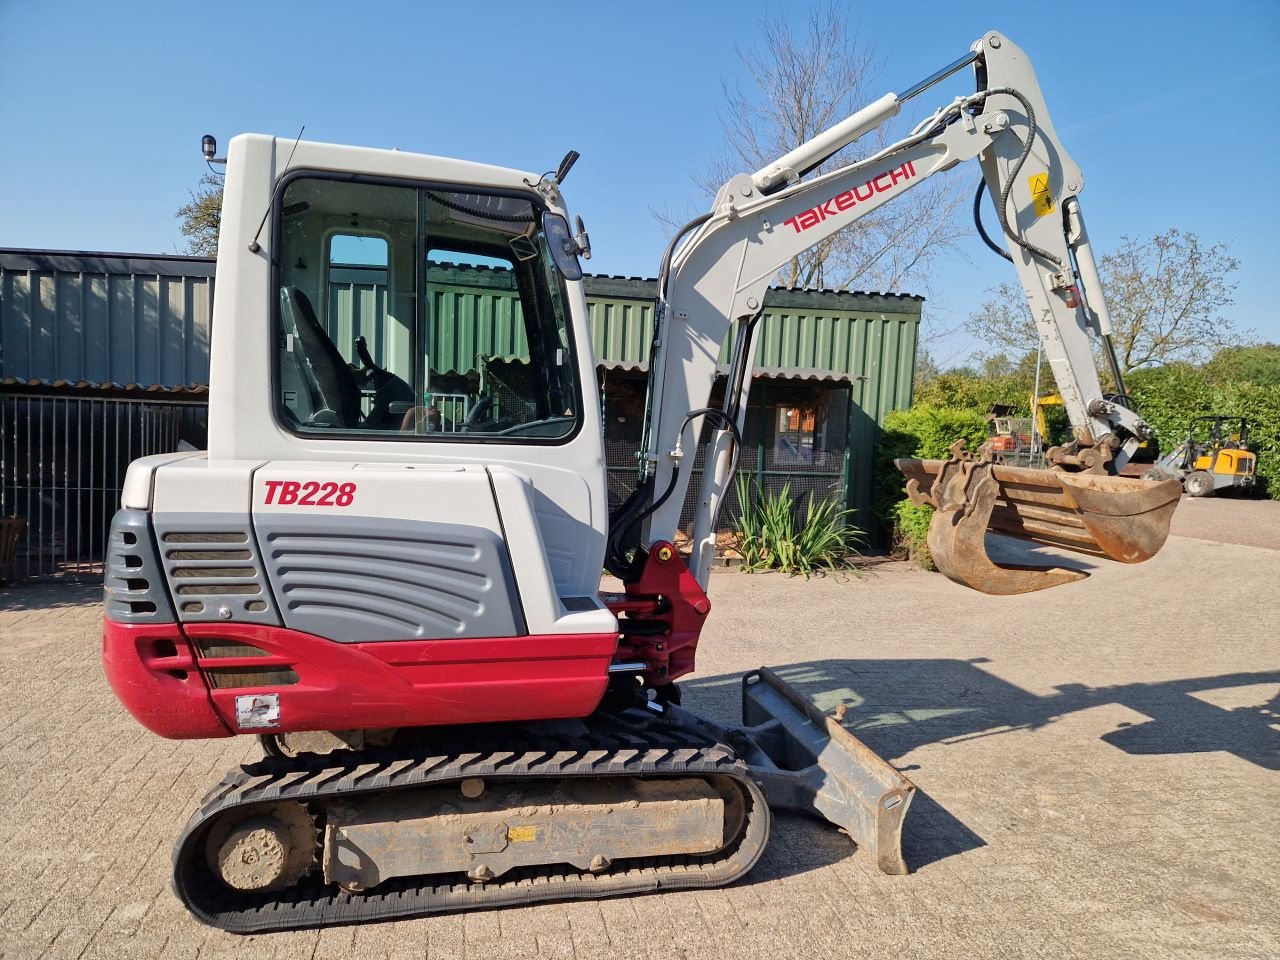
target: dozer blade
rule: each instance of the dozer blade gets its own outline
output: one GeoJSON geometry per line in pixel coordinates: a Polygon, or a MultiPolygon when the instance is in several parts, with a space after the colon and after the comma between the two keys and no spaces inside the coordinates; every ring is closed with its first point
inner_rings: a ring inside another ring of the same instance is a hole
{"type": "MultiPolygon", "coordinates": [[[[861,850],[869,852],[885,874],[908,874],[901,850],[902,825],[917,787],[842,726],[836,717],[828,716],[770,670],[763,667],[743,677],[743,728],[718,728],[750,768],[752,778],[761,786],[770,807],[794,810],[820,817],[844,829],[861,850]]],[[[713,725],[704,719],[680,710],[677,720],[707,729],[713,725]]]]}
{"type": "Polygon", "coordinates": [[[950,461],[896,459],[895,464],[908,477],[907,492],[914,503],[929,503],[937,508],[928,532],[928,544],[938,570],[952,580],[989,594],[1008,595],[1034,591],[1084,578],[1087,572],[1069,569],[995,564],[986,553],[986,531],[1129,564],[1147,560],[1162,548],[1182,489],[1176,480],[1154,481],[1092,473],[1073,473],[1008,466],[968,456],[958,444],[950,461]]]}

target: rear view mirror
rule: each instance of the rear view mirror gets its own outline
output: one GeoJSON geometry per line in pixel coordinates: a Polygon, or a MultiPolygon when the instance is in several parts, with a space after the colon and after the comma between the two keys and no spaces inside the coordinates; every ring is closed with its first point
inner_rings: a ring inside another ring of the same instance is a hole
{"type": "Polygon", "coordinates": [[[565,279],[573,281],[581,280],[583,273],[577,257],[580,248],[572,236],[568,222],[562,215],[546,211],[543,215],[543,229],[554,260],[565,279]]]}

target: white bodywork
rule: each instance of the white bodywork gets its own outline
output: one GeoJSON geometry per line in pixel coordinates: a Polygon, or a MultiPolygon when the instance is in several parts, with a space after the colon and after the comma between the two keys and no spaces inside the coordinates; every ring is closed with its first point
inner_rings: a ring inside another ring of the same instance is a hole
{"type": "MultiPolygon", "coordinates": [[[[256,135],[238,136],[230,143],[218,263],[218,290],[212,324],[208,461],[381,463],[411,465],[470,465],[503,468],[525,476],[546,562],[559,595],[595,595],[603,557],[607,507],[599,404],[584,403],[582,430],[568,443],[551,446],[486,444],[477,445],[414,443],[388,439],[334,439],[298,436],[285,429],[270,415],[275,406],[271,390],[274,349],[269,318],[275,292],[271,274],[272,239],[269,228],[262,228],[257,253],[248,246],[271,206],[273,189],[291,155],[288,170],[357,171],[367,175],[524,190],[539,178],[534,174],[467,162],[384,150],[292,141],[256,135]]],[[[567,282],[580,376],[589,399],[595,377],[582,283],[567,282]]],[[[433,490],[438,475],[423,470],[404,481],[421,502],[441,499],[433,490]]],[[[467,523],[467,515],[455,512],[455,520],[467,523]]]]}
{"type": "MultiPolygon", "coordinates": [[[[977,60],[986,67],[985,90],[946,105],[900,142],[828,174],[799,182],[798,176],[897,114],[903,97],[887,95],[753,175],[740,174],[721,187],[709,216],[674,255],[665,291],[660,287],[659,315],[667,314],[670,330],[654,348],[651,427],[646,455],[655,472],[655,490],[666,491],[673,471],[679,471],[671,496],[644,522],[642,544],[672,537],[690,477],[680,460],[692,458],[678,441],[685,412],[705,405],[725,330],[760,313],[769,282],[788,261],[932,176],[978,157],[989,190],[998,205],[1007,184],[1010,235],[1005,238],[1077,440],[1085,447],[1115,439],[1115,464],[1121,467],[1151,429],[1133,411],[1105,400],[1092,352],[1093,336],[1111,333],[1109,319],[1076,197],[1084,187],[1080,171],[1058,142],[1033,71],[1023,51],[998,33],[988,32],[950,72],[977,60]],[[1028,105],[1034,113],[1036,128],[1029,155],[1015,176],[1016,163],[1029,136],[1028,105]],[[1045,177],[1051,202],[1047,211],[1033,195],[1033,177],[1045,177]]],[[[715,549],[714,520],[731,478],[732,438],[720,430],[701,491],[690,567],[704,587],[715,549]]],[[[738,426],[744,421],[754,349],[746,354],[738,426]]],[[[915,88],[927,89],[938,76],[915,88]]]]}

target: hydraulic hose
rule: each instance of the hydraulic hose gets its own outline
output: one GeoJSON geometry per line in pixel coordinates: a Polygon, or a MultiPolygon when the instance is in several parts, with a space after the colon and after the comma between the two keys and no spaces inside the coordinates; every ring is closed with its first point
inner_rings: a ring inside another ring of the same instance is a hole
{"type": "Polygon", "coordinates": [[[1008,261],[1012,262],[1013,258],[1006,250],[994,242],[986,230],[982,222],[980,205],[983,194],[986,188],[985,178],[981,178],[974,196],[973,207],[973,216],[976,229],[984,243],[993,251],[1008,261]]]}
{"type": "Polygon", "coordinates": [[[1061,259],[1052,253],[1025,240],[1012,229],[1009,223],[1007,209],[1008,203],[1014,184],[1032,149],[1037,131],[1037,123],[1034,110],[1030,102],[1020,91],[1007,87],[984,91],[986,97],[999,94],[1009,95],[1017,99],[1023,108],[1027,119],[1028,131],[1019,156],[1013,165],[1003,187],[997,208],[997,213],[1004,232],[1020,247],[1030,253],[1061,267],[1062,263],[1061,259]]]}

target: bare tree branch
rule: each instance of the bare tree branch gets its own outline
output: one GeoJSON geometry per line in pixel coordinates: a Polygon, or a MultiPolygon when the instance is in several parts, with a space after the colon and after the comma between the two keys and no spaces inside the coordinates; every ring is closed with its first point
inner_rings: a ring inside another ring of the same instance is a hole
{"type": "MultiPolygon", "coordinates": [[[[758,170],[870,102],[879,86],[883,62],[846,27],[846,12],[831,6],[812,9],[803,25],[793,29],[780,15],[762,20],[760,42],[750,49],[738,49],[744,76],[723,86],[725,101],[719,115],[726,145],[726,155],[693,178],[709,200],[733,174],[758,170]]],[[[957,215],[964,205],[963,179],[944,176],[925,182],[792,261],[779,275],[778,282],[791,287],[824,287],[833,289],[896,290],[910,282],[927,289],[929,274],[941,256],[956,251],[964,229],[957,215]]],[[[853,147],[868,156],[894,140],[883,127],[853,147]]],[[[827,161],[810,175],[817,176],[852,161],[848,156],[827,161]]],[[[666,217],[659,217],[672,227],[679,226],[666,217]]]]}
{"type": "MultiPolygon", "coordinates": [[[[1232,303],[1236,283],[1229,278],[1240,266],[1223,242],[1206,247],[1197,235],[1172,228],[1143,241],[1123,237],[1118,249],[1103,256],[1099,265],[1103,289],[1115,330],[1113,340],[1123,373],[1142,367],[1180,361],[1201,363],[1221,348],[1249,343],[1253,332],[1237,330],[1220,312],[1232,303]]],[[[988,291],[989,297],[970,319],[967,327],[974,337],[997,350],[1034,350],[1038,337],[1023,290],[1007,283],[988,291]]]]}

